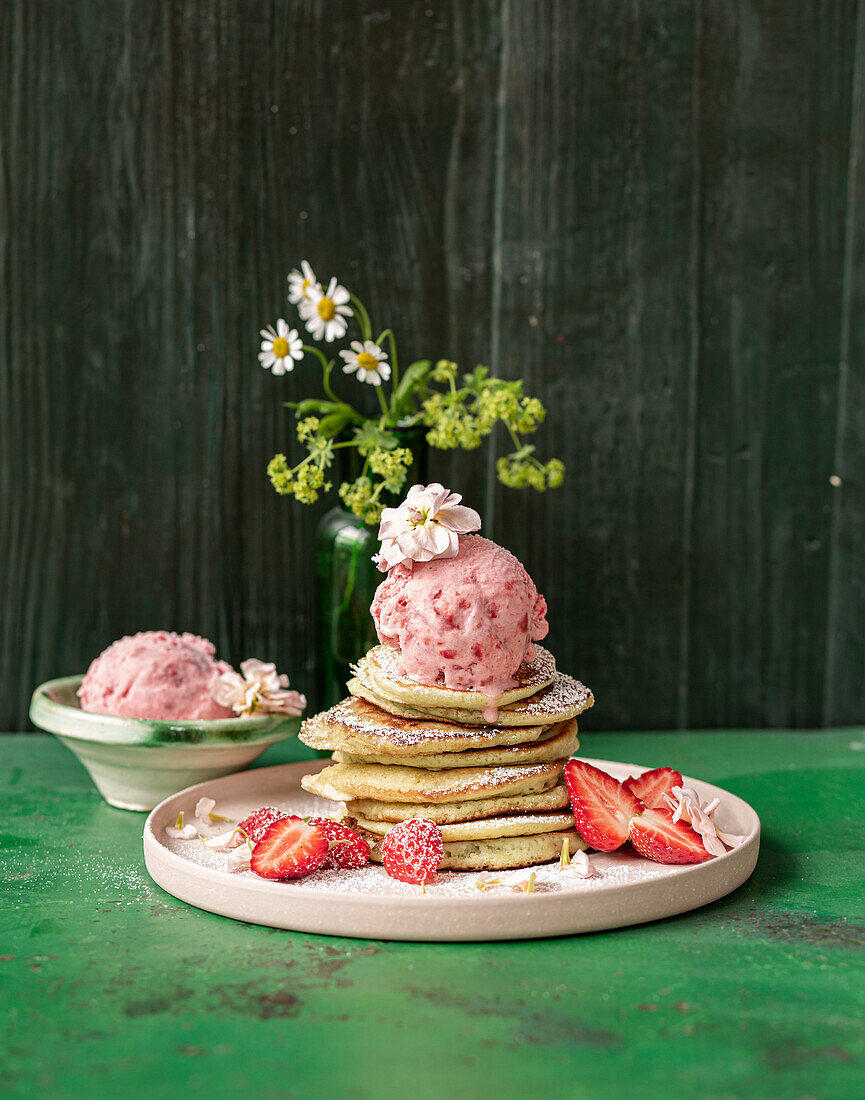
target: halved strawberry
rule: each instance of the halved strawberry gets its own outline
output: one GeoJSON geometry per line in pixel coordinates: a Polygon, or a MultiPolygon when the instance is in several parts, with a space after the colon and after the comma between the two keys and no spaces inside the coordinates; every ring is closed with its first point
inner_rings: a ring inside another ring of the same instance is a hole
{"type": "Polygon", "coordinates": [[[664,799],[665,794],[671,794],[673,786],[683,786],[683,778],[680,772],[670,767],[665,766],[646,771],[637,777],[628,778],[623,781],[625,786],[648,808],[667,808],[667,804],[664,799]]]}
{"type": "Polygon", "coordinates": [[[329,842],[329,850],[321,866],[325,868],[338,868],[349,869],[362,867],[369,862],[370,850],[368,843],[361,835],[344,824],[328,818],[312,817],[307,820],[309,825],[320,828],[329,842]]]}
{"type": "Polygon", "coordinates": [[[261,839],[265,832],[272,824],[289,816],[286,812],[272,807],[260,807],[251,813],[238,824],[237,828],[243,832],[253,846],[261,839]]]}
{"type": "Polygon", "coordinates": [[[322,829],[307,824],[299,817],[293,815],[281,819],[270,825],[252,851],[250,861],[251,870],[262,877],[280,880],[296,878],[307,875],[321,866],[328,852],[329,842],[322,829]]]}
{"type": "Polygon", "coordinates": [[[629,830],[631,843],[638,853],[654,861],[665,864],[691,864],[708,860],[711,856],[704,846],[701,838],[689,825],[682,821],[674,822],[671,809],[647,809],[631,820],[629,830]]]}
{"type": "Polygon", "coordinates": [[[614,851],[628,840],[628,824],[631,818],[640,813],[644,808],[642,802],[623,784],[607,773],[579,759],[570,759],[565,766],[564,774],[578,832],[594,849],[601,851],[614,851]]]}
{"type": "Polygon", "coordinates": [[[387,831],[381,845],[382,861],[387,874],[401,881],[416,884],[425,884],[433,878],[443,857],[443,844],[441,831],[437,824],[429,820],[417,818],[401,822],[387,831]]]}

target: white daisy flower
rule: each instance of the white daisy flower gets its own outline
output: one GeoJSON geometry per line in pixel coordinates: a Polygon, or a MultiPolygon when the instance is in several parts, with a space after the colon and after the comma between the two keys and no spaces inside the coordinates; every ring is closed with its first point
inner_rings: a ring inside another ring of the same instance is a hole
{"type": "Polygon", "coordinates": [[[344,373],[356,373],[359,381],[366,382],[379,387],[383,381],[390,379],[391,369],[390,364],[386,362],[387,355],[382,348],[372,341],[368,340],[362,343],[358,341],[351,342],[351,350],[343,350],[339,354],[345,361],[343,368],[344,373]]]}
{"type": "Polygon", "coordinates": [[[347,327],[346,317],[351,316],[350,299],[349,292],[339,284],[334,276],[325,291],[318,285],[309,288],[308,297],[299,302],[299,310],[308,330],[314,339],[329,342],[340,338],[345,334],[347,327]]]}
{"type": "Polygon", "coordinates": [[[259,360],[265,369],[271,369],[274,375],[282,375],[293,370],[294,362],[303,358],[303,342],[297,331],[290,328],[283,318],[276,321],[276,330],[271,326],[260,331],[262,339],[259,360]]]}
{"type": "Polygon", "coordinates": [[[302,260],[301,265],[301,270],[293,269],[288,276],[289,289],[288,294],[288,301],[293,304],[298,304],[309,298],[311,290],[319,286],[309,262],[302,260]]]}

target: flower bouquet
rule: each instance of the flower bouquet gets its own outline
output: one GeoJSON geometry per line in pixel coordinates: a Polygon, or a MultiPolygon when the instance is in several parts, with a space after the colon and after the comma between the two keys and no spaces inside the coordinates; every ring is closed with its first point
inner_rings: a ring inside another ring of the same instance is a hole
{"type": "Polygon", "coordinates": [[[307,355],[317,360],[321,370],[321,395],[285,404],[295,412],[297,439],[304,453],[295,463],[279,452],[270,461],[267,472],[276,491],[309,505],[333,490],[332,471],[338,452],[355,457],[354,471],[339,481],[338,495],[343,507],[326,515],[319,532],[318,572],[321,589],[321,665],[327,682],[326,699],[341,695],[345,669],[373,643],[368,607],[379,576],[371,560],[377,541],[371,529],[379,523],[383,509],[400,496],[422,448],[475,450],[502,424],[513,450],[497,459],[497,476],[505,486],[542,491],[562,485],[565,465],[557,458],[541,461],[526,438],[534,433],[546,415],[540,399],[523,394],[523,381],[498,379],[482,364],[465,373],[451,360],[416,359],[401,369],[393,328],[377,331],[363,302],[334,279],[320,283],[307,261],[288,275],[288,297],[311,339],[327,346],[346,339],[350,322],[359,335],[333,357],[316,344],[308,344],[283,317],[261,331],[259,363],[278,377],[287,374],[307,355]],[[335,392],[334,368],[340,363],[342,374],[353,377],[352,396],[335,392]],[[374,390],[377,401],[368,403],[363,395],[366,385],[374,390]]]}

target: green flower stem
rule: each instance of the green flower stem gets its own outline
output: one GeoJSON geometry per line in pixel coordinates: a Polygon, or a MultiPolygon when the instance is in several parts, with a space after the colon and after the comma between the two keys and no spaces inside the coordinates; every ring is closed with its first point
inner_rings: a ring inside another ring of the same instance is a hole
{"type": "Polygon", "coordinates": [[[309,353],[314,355],[321,361],[322,367],[326,369],[327,365],[327,359],[321,350],[312,345],[303,344],[302,349],[305,353],[309,353]]]}
{"type": "Polygon", "coordinates": [[[506,421],[503,421],[510,435],[516,450],[520,450],[523,445],[521,440],[511,424],[506,421]]]}
{"type": "Polygon", "coordinates": [[[338,614],[341,618],[348,610],[355,587],[360,551],[360,545],[352,546],[348,574],[346,578],[346,583],[341,602],[339,607],[338,614]]]}
{"type": "Polygon", "coordinates": [[[383,414],[380,426],[384,429],[389,423],[391,416],[391,412],[382,391],[382,385],[374,386],[376,390],[383,414]]]}
{"type": "Polygon", "coordinates": [[[368,312],[360,299],[350,292],[350,299],[354,308],[354,314],[358,322],[364,340],[371,340],[372,327],[370,317],[368,312]]]}
{"type": "Polygon", "coordinates": [[[301,349],[306,353],[310,353],[316,356],[322,365],[323,371],[323,388],[328,397],[335,403],[340,403],[339,399],[334,392],[330,384],[330,374],[334,365],[335,360],[328,360],[321,350],[311,345],[303,344],[301,349]]]}
{"type": "Polygon", "coordinates": [[[399,383],[399,372],[397,351],[395,335],[392,330],[388,328],[381,333],[376,341],[379,347],[386,336],[389,340],[391,355],[391,364],[392,368],[391,381],[392,394],[396,394],[395,393],[399,383]]]}
{"type": "Polygon", "coordinates": [[[330,399],[335,402],[339,401],[330,384],[330,375],[335,361],[331,360],[325,366],[323,377],[323,388],[330,399]]]}

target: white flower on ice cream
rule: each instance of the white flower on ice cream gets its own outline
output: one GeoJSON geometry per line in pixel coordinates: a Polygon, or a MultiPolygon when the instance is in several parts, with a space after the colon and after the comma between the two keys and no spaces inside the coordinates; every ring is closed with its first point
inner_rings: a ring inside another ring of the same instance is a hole
{"type": "Polygon", "coordinates": [[[383,349],[373,341],[367,340],[363,342],[353,340],[350,346],[352,350],[342,350],[339,354],[345,361],[343,368],[343,373],[351,373],[356,372],[357,380],[377,386],[381,386],[382,380],[390,379],[391,369],[390,364],[386,362],[387,356],[383,349]]]}
{"type": "Polygon", "coordinates": [[[385,571],[402,562],[422,562],[457,556],[459,549],[459,535],[479,530],[482,520],[475,510],[460,504],[462,497],[436,482],[428,486],[416,485],[410,489],[405,501],[397,508],[384,508],[378,535],[382,543],[381,552],[373,558],[380,570],[385,571]]]}
{"type": "Polygon", "coordinates": [[[332,277],[326,291],[316,284],[308,288],[307,296],[299,302],[298,307],[301,316],[314,339],[329,342],[340,338],[345,334],[347,326],[346,317],[351,316],[352,311],[349,305],[350,297],[348,290],[338,284],[336,277],[332,277]]]}
{"type": "Polygon", "coordinates": [[[276,330],[271,326],[260,331],[262,339],[259,360],[265,369],[270,369],[274,375],[282,375],[293,370],[294,362],[303,358],[302,340],[296,329],[290,329],[284,318],[276,321],[276,330]]]}
{"type": "Polygon", "coordinates": [[[289,302],[297,305],[305,299],[310,299],[312,289],[319,286],[311,265],[304,259],[301,263],[301,270],[294,269],[289,273],[288,278],[289,289],[287,297],[289,302]]]}
{"type": "Polygon", "coordinates": [[[288,691],[289,680],[287,676],[277,674],[274,664],[251,659],[241,663],[241,675],[233,670],[216,677],[210,685],[210,693],[220,705],[234,710],[238,715],[249,716],[258,713],[276,713],[291,716],[299,716],[307,704],[305,697],[296,691],[288,691]]]}

